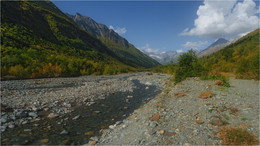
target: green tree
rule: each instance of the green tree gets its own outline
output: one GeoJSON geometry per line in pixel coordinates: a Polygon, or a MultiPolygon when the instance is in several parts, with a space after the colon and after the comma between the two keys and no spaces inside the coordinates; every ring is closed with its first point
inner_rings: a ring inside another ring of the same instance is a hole
{"type": "Polygon", "coordinates": [[[198,59],[195,52],[192,49],[187,52],[188,53],[184,53],[179,57],[178,61],[178,65],[177,68],[175,75],[175,81],[178,82],[179,82],[187,78],[188,77],[200,76],[203,70],[203,69],[200,63],[199,65],[198,59]]]}

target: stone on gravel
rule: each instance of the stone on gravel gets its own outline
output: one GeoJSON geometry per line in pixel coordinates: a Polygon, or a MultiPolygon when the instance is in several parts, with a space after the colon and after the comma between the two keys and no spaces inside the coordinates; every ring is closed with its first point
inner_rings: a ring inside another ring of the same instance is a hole
{"type": "Polygon", "coordinates": [[[21,118],[27,117],[27,116],[26,112],[22,109],[18,109],[14,111],[16,117],[21,118]]]}
{"type": "Polygon", "coordinates": [[[151,122],[150,125],[151,128],[154,128],[158,125],[154,122],[151,122]]]}
{"type": "Polygon", "coordinates": [[[1,123],[5,123],[10,121],[11,120],[8,115],[5,115],[1,117],[0,122],[1,123]]]}
{"type": "Polygon", "coordinates": [[[67,130],[63,130],[60,134],[61,135],[67,135],[69,132],[67,130]]]}
{"type": "Polygon", "coordinates": [[[59,114],[51,113],[47,116],[47,117],[51,119],[54,118],[56,118],[58,115],[59,114]]]}
{"type": "Polygon", "coordinates": [[[37,113],[33,112],[29,112],[28,114],[30,117],[34,117],[34,118],[38,117],[37,113]]]}
{"type": "Polygon", "coordinates": [[[224,125],[224,121],[220,120],[222,119],[217,118],[213,118],[209,121],[211,122],[209,123],[215,126],[223,126],[224,125]]]}
{"type": "Polygon", "coordinates": [[[132,143],[130,144],[134,145],[138,145],[140,142],[140,140],[137,140],[132,143]]]}
{"type": "Polygon", "coordinates": [[[7,127],[10,128],[11,128],[11,129],[15,127],[13,124],[11,124],[7,127]]]}
{"type": "Polygon", "coordinates": [[[6,126],[5,125],[1,125],[3,126],[0,126],[1,132],[4,132],[6,130],[6,126]]]}
{"type": "Polygon", "coordinates": [[[28,121],[26,120],[22,122],[22,125],[24,125],[28,123],[28,121]]]}
{"type": "Polygon", "coordinates": [[[75,120],[79,118],[81,116],[79,115],[78,115],[73,118],[71,119],[74,120],[75,120]]]}
{"type": "Polygon", "coordinates": [[[95,137],[91,137],[90,140],[94,141],[98,141],[99,139],[96,135],[95,137]]]}
{"type": "Polygon", "coordinates": [[[115,125],[111,125],[110,124],[109,129],[113,129],[117,126],[115,125]]]}
{"type": "Polygon", "coordinates": [[[145,85],[149,86],[153,84],[149,82],[147,82],[146,81],[145,85]]]}

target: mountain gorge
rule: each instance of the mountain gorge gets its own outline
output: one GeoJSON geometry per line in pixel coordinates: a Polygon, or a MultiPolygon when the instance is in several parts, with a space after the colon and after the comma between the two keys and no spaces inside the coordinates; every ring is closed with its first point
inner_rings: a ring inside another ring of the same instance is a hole
{"type": "MultiPolygon", "coordinates": [[[[126,51],[117,44],[104,37],[98,38],[82,29],[65,14],[58,9],[51,1],[6,1],[1,3],[1,58],[1,77],[6,79],[13,78],[28,78],[47,77],[70,76],[97,74],[113,74],[132,71],[140,67],[152,67],[157,65],[158,63],[152,59],[134,49],[132,45],[128,44],[130,48],[126,51]],[[108,43],[103,43],[107,41],[108,43]]],[[[124,43],[128,41],[122,39],[124,43]]]]}
{"type": "Polygon", "coordinates": [[[87,16],[84,16],[78,13],[74,14],[76,15],[72,15],[66,14],[71,18],[72,18],[74,22],[84,30],[88,32],[102,41],[108,48],[111,51],[118,57],[120,61],[128,65],[136,67],[138,66],[147,67],[153,67],[157,65],[159,65],[159,63],[144,54],[127,41],[127,40],[119,35],[113,30],[108,28],[106,25],[95,22],[93,19],[87,16]]]}

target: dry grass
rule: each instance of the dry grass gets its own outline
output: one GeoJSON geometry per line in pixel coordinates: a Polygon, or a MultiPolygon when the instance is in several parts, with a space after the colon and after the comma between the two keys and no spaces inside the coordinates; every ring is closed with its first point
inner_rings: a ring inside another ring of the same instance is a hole
{"type": "Polygon", "coordinates": [[[230,110],[230,114],[237,116],[239,111],[239,108],[235,107],[230,107],[229,110],[230,110]]]}
{"type": "Polygon", "coordinates": [[[224,84],[224,82],[220,80],[215,80],[215,84],[219,86],[223,86],[224,84]]]}
{"type": "Polygon", "coordinates": [[[152,121],[158,121],[160,119],[160,115],[159,114],[155,114],[154,116],[149,119],[152,121]]]}
{"type": "Polygon", "coordinates": [[[181,97],[183,97],[187,95],[183,92],[177,92],[179,93],[175,93],[174,96],[181,97]]]}
{"type": "Polygon", "coordinates": [[[221,141],[220,140],[220,144],[225,145],[258,145],[259,143],[259,141],[256,136],[246,130],[245,128],[241,127],[235,128],[237,127],[223,126],[218,128],[218,137],[221,141]]]}
{"type": "Polygon", "coordinates": [[[205,122],[201,120],[196,120],[194,121],[198,124],[203,124],[205,122]]]}
{"type": "Polygon", "coordinates": [[[213,96],[213,92],[210,90],[206,90],[208,91],[203,91],[197,96],[200,98],[205,99],[209,98],[213,96]]]}

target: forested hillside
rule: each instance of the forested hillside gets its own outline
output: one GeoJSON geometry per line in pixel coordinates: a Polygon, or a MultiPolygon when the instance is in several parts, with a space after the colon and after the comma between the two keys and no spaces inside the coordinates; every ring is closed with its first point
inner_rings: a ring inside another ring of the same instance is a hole
{"type": "MultiPolygon", "coordinates": [[[[189,55],[189,51],[185,53],[178,59],[179,62],[175,64],[164,65],[162,66],[158,66],[152,69],[153,72],[159,72],[171,74],[175,74],[175,79],[180,77],[180,81],[187,77],[194,76],[202,76],[202,78],[214,77],[215,76],[220,76],[220,74],[224,72],[228,73],[232,73],[236,75],[236,78],[245,79],[254,79],[259,80],[259,61],[260,63],[259,52],[260,47],[259,38],[259,34],[260,28],[254,31],[241,38],[218,51],[208,56],[194,60],[199,60],[196,63],[188,60],[185,56],[189,55]],[[187,65],[183,65],[180,68],[180,60],[183,60],[188,63],[192,63],[191,66],[195,65],[195,67],[189,67],[187,71],[180,71],[183,67],[187,68],[187,65]]],[[[193,60],[196,56],[188,58],[193,60]]]]}
{"type": "Polygon", "coordinates": [[[132,67],[125,65],[119,61],[116,55],[112,52],[100,41],[80,28],[64,14],[53,4],[47,1],[30,2],[26,1],[6,1],[1,3],[1,17],[2,21],[1,26],[1,75],[2,79],[15,78],[26,78],[47,77],[70,76],[97,74],[112,74],[131,71],[134,70],[132,67]]]}
{"type": "Polygon", "coordinates": [[[235,73],[237,78],[254,79],[259,79],[259,46],[260,48],[259,41],[259,33],[260,29],[258,29],[254,31],[241,38],[233,43],[225,47],[219,51],[206,57],[200,59],[199,61],[207,71],[214,72],[231,72],[235,73]]]}

